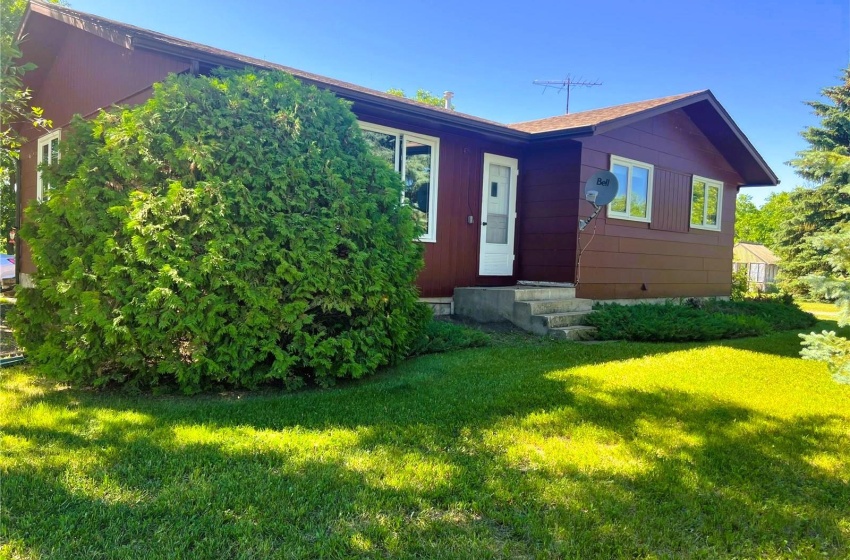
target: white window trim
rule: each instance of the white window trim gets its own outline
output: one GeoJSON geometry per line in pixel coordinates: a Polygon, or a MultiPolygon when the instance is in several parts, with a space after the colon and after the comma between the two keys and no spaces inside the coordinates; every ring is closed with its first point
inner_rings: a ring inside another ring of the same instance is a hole
{"type": "MultiPolygon", "coordinates": [[[[718,188],[717,215],[717,225],[710,225],[706,224],[708,211],[707,203],[703,207],[703,221],[700,225],[690,222],[693,213],[689,211],[690,228],[714,231],[720,231],[722,227],[723,182],[716,180],[695,175],[692,178],[691,203],[689,210],[692,210],[694,190],[696,182],[700,181],[704,182],[706,191],[710,185],[718,188]]],[[[708,201],[707,192],[704,192],[704,201],[708,201]]]]}
{"type": "MultiPolygon", "coordinates": [[[[651,223],[652,205],[654,186],[654,165],[639,161],[611,154],[610,158],[609,171],[613,171],[613,166],[617,164],[629,167],[629,180],[631,183],[631,167],[637,166],[648,170],[647,201],[647,213],[646,217],[638,217],[629,215],[631,202],[630,191],[631,185],[625,185],[626,205],[626,209],[624,213],[612,211],[610,205],[607,208],[607,217],[617,219],[634,221],[646,223],[651,223]]],[[[623,189],[624,185],[619,185],[619,189],[623,189]]]]}
{"type": "Polygon", "coordinates": [[[42,147],[46,144],[49,146],[51,142],[55,139],[61,140],[61,129],[57,129],[38,138],[37,143],[37,199],[39,202],[43,201],[44,189],[41,170],[39,168],[43,162],[42,159],[42,147]]]}
{"type": "MultiPolygon", "coordinates": [[[[357,121],[361,130],[365,130],[382,133],[395,136],[396,140],[396,146],[401,147],[401,136],[405,131],[400,130],[362,121],[357,121]]],[[[395,154],[394,169],[399,170],[400,160],[402,150],[397,149],[395,154]]]]}
{"type": "Polygon", "coordinates": [[[417,239],[421,242],[437,243],[437,219],[439,156],[440,149],[439,138],[375,124],[362,121],[357,121],[361,129],[376,132],[392,135],[396,137],[395,169],[404,179],[405,173],[405,162],[402,156],[408,139],[432,146],[432,166],[430,178],[429,195],[428,232],[417,239]]]}

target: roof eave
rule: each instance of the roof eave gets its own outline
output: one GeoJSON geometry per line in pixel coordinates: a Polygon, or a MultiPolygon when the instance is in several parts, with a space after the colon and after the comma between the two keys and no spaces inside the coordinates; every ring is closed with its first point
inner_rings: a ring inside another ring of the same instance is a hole
{"type": "Polygon", "coordinates": [[[363,106],[377,107],[401,116],[427,120],[430,124],[459,128],[512,143],[527,143],[531,137],[529,133],[512,129],[503,124],[489,121],[472,116],[433,108],[408,99],[384,96],[379,92],[362,91],[354,83],[350,89],[345,83],[334,80],[326,82],[319,76],[281,65],[211,48],[214,52],[207,51],[205,45],[195,45],[190,42],[167,36],[140,28],[94,16],[59,5],[45,3],[41,0],[31,0],[28,4],[26,13],[33,11],[87,31],[126,48],[159,52],[212,67],[239,68],[254,68],[285,71],[304,82],[333,92],[344,98],[363,106]]]}
{"type": "Polygon", "coordinates": [[[764,173],[769,180],[768,184],[763,182],[746,184],[741,186],[777,186],[780,182],[778,177],[755,148],[743,132],[715,97],[711,91],[705,91],[707,99],[723,119],[735,135],[738,140],[745,148],[764,173]]]}
{"type": "MultiPolygon", "coordinates": [[[[532,137],[529,133],[512,129],[502,125],[487,123],[446,112],[436,111],[424,106],[420,106],[400,100],[385,99],[368,93],[346,88],[340,85],[314,81],[309,78],[295,73],[295,77],[302,81],[321,88],[330,90],[344,98],[357,103],[389,109],[397,113],[422,117],[432,122],[449,125],[518,141],[527,141],[532,137]]],[[[133,48],[155,51],[196,61],[210,66],[236,69],[250,67],[265,69],[277,69],[275,64],[263,65],[257,62],[223,56],[165,42],[152,38],[139,35],[133,37],[133,48]]]]}
{"type": "Polygon", "coordinates": [[[634,113],[620,117],[601,122],[596,125],[596,134],[603,134],[611,130],[625,126],[675,110],[680,109],[692,104],[706,99],[710,92],[705,90],[686,97],[634,113]]]}
{"type": "Polygon", "coordinates": [[[532,133],[524,133],[529,135],[532,142],[544,141],[591,136],[596,134],[597,127],[594,125],[586,125],[586,126],[564,129],[532,133]]]}
{"type": "Polygon", "coordinates": [[[750,176],[750,181],[740,186],[746,187],[769,186],[777,186],[780,181],[776,175],[728,113],[717,100],[710,90],[705,90],[659,106],[621,117],[601,122],[596,125],[592,125],[533,134],[533,139],[544,139],[577,137],[603,134],[612,130],[674,110],[683,109],[703,101],[708,102],[717,113],[734,136],[760,170],[762,176],[754,178],[750,176]]]}
{"type": "Polygon", "coordinates": [[[17,43],[21,42],[24,38],[24,30],[28,22],[31,12],[32,3],[27,3],[27,6],[23,15],[17,31],[15,35],[15,42],[17,43]]]}
{"type": "MultiPolygon", "coordinates": [[[[27,7],[26,18],[32,12],[52,18],[81,29],[125,48],[131,48],[132,35],[114,28],[110,24],[111,22],[97,18],[85,18],[80,16],[81,12],[77,12],[59,4],[49,4],[39,0],[30,0],[27,7]],[[77,25],[72,24],[68,19],[73,19],[77,25]]],[[[27,21],[22,20],[21,33],[27,21]]]]}
{"type": "Polygon", "coordinates": [[[769,187],[778,186],[782,181],[777,178],[775,183],[751,183],[738,185],[738,188],[750,188],[769,187]]]}
{"type": "Polygon", "coordinates": [[[356,102],[390,110],[402,114],[419,116],[433,123],[438,123],[484,134],[523,143],[527,142],[531,139],[531,135],[525,132],[512,130],[502,126],[471,120],[445,113],[433,112],[425,108],[396,103],[360,92],[337,87],[319,84],[323,87],[332,90],[345,98],[356,102]]]}

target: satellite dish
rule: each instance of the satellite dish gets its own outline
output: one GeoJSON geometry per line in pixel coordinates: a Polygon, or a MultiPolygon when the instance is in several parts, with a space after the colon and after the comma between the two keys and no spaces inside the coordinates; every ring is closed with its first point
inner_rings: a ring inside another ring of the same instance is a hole
{"type": "Polygon", "coordinates": [[[585,185],[585,199],[596,207],[604,206],[610,203],[617,195],[619,185],[616,175],[609,171],[598,171],[589,178],[585,185]]]}

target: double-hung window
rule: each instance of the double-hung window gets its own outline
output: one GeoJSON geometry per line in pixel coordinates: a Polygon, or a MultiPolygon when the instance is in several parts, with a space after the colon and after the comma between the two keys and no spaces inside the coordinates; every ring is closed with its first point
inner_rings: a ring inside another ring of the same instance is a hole
{"type": "Polygon", "coordinates": [[[405,185],[402,201],[413,209],[415,218],[425,232],[419,239],[421,241],[436,242],[437,185],[439,142],[437,138],[367,123],[361,121],[360,126],[364,138],[374,154],[388,162],[401,176],[405,185]]]}
{"type": "Polygon", "coordinates": [[[59,142],[61,134],[61,130],[56,130],[43,136],[38,139],[37,147],[38,151],[37,160],[38,169],[37,174],[37,199],[40,201],[46,200],[49,196],[50,185],[43,179],[40,167],[43,164],[52,164],[59,160],[59,142]]]}
{"type": "Polygon", "coordinates": [[[610,171],[618,178],[618,193],[608,206],[607,215],[612,218],[631,220],[645,222],[651,222],[651,214],[653,179],[653,165],[613,155],[611,159],[610,171]]]}
{"type": "Polygon", "coordinates": [[[698,229],[721,230],[721,211],[723,186],[722,182],[694,175],[692,183],[692,192],[690,226],[698,229]]]}

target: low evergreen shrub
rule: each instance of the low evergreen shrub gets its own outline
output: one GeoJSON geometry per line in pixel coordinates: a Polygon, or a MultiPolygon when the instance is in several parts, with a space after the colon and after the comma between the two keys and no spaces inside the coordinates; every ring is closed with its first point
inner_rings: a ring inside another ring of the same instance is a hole
{"type": "Polygon", "coordinates": [[[595,311],[586,317],[586,323],[597,328],[597,338],[604,340],[622,340],[660,342],[679,341],[703,341],[763,335],[774,331],[807,328],[817,321],[811,314],[802,311],[795,305],[769,301],[690,300],[682,305],[672,303],[623,305],[615,304],[603,304],[595,306],[595,311]]]}
{"type": "Polygon", "coordinates": [[[413,344],[410,352],[411,356],[453,351],[468,348],[488,346],[491,338],[485,333],[479,330],[443,320],[431,320],[413,344]]]}
{"type": "Polygon", "coordinates": [[[762,302],[768,302],[781,303],[787,305],[795,305],[795,299],[793,295],[788,293],[779,291],[772,291],[760,292],[751,297],[745,298],[747,300],[762,302]]]}
{"type": "Polygon", "coordinates": [[[78,384],[174,385],[189,393],[223,385],[250,388],[272,380],[294,387],[310,379],[327,386],[337,378],[359,378],[406,356],[431,314],[419,303],[414,281],[422,265],[422,246],[414,242],[419,233],[409,207],[401,205],[402,180],[387,164],[370,153],[348,103],[283,73],[240,71],[208,77],[172,76],[155,88],[152,98],[141,106],[102,113],[89,121],[76,118],[60,145],[62,156],[57,165],[42,170],[51,187],[48,200],[30,207],[21,234],[30,247],[38,270],[34,289],[22,290],[13,322],[19,341],[43,372],[78,384]]]}

